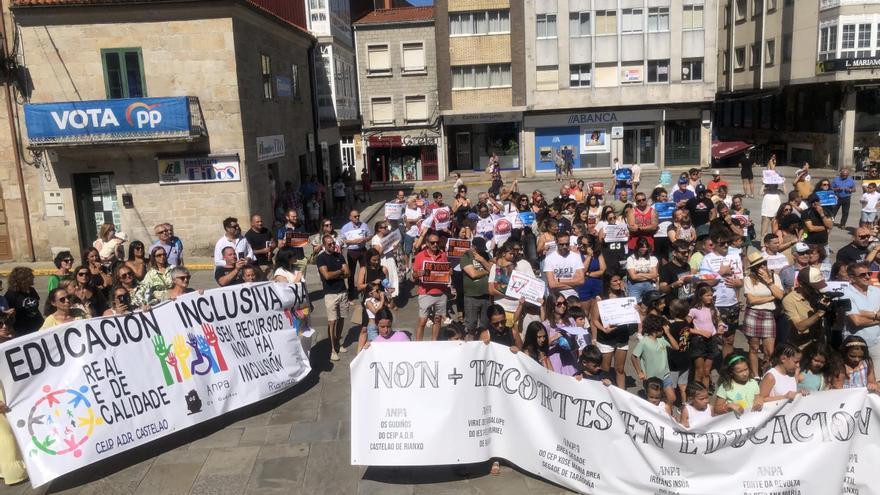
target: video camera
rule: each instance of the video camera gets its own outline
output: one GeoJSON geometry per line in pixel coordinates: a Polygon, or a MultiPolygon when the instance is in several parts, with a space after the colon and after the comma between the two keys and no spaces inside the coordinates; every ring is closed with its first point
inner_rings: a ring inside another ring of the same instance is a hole
{"type": "Polygon", "coordinates": [[[821,309],[828,312],[832,311],[845,313],[852,310],[852,303],[850,299],[842,297],[846,294],[839,291],[830,291],[821,293],[821,297],[816,302],[817,306],[821,309]]]}

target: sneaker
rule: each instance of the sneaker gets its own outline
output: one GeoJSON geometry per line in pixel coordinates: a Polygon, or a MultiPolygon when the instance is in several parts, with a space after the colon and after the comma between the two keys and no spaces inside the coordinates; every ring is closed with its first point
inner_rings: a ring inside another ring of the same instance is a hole
{"type": "Polygon", "coordinates": [[[340,346],[339,351],[341,353],[347,353],[348,351],[347,347],[343,346],[340,346]]]}
{"type": "Polygon", "coordinates": [[[443,321],[443,324],[444,326],[449,325],[453,323],[453,320],[447,316],[443,321]]]}
{"type": "Polygon", "coordinates": [[[332,361],[339,361],[340,358],[336,352],[331,352],[330,359],[332,361]]]}

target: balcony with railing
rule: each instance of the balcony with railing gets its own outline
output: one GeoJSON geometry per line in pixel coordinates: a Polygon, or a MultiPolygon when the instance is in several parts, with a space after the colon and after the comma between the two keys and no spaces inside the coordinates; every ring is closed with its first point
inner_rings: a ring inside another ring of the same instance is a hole
{"type": "Polygon", "coordinates": [[[880,0],[819,0],[819,9],[820,11],[842,6],[853,5],[880,5],[880,0]]]}

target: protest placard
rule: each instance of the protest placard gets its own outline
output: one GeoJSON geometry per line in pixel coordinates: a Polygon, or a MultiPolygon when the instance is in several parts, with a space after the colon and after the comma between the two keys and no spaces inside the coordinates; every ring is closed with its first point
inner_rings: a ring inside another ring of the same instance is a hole
{"type": "Polygon", "coordinates": [[[400,203],[390,202],[385,204],[384,211],[384,215],[386,220],[400,220],[402,217],[406,206],[405,203],[400,203]]]}
{"type": "Polygon", "coordinates": [[[785,183],[785,178],[781,176],[774,170],[766,169],[762,171],[762,180],[763,184],[779,185],[785,183]]]}
{"type": "Polygon", "coordinates": [[[451,263],[447,262],[433,262],[427,261],[423,264],[422,283],[441,284],[447,284],[451,283],[451,263]]]}
{"type": "Polygon", "coordinates": [[[535,213],[531,211],[521,212],[520,211],[519,216],[524,226],[530,226],[535,222],[536,217],[535,213]]]}
{"type": "Polygon", "coordinates": [[[675,202],[660,202],[653,205],[654,208],[657,213],[659,220],[671,219],[673,217],[673,213],[675,209],[675,202]]]}
{"type": "Polygon", "coordinates": [[[608,224],[604,227],[605,235],[605,242],[626,242],[629,238],[629,230],[627,224],[608,224]]]}
{"type": "Polygon", "coordinates": [[[544,281],[517,271],[513,271],[510,276],[505,295],[516,300],[523,299],[532,304],[540,306],[541,302],[546,290],[546,285],[544,281]]]}
{"type": "Polygon", "coordinates": [[[592,338],[590,330],[586,328],[571,326],[563,327],[562,326],[562,330],[574,337],[577,343],[578,352],[582,350],[591,343],[592,338]]]}
{"type": "Polygon", "coordinates": [[[301,233],[290,231],[288,230],[285,234],[285,242],[287,246],[292,247],[301,248],[307,246],[309,242],[310,235],[306,233],[301,233]]]}
{"type": "Polygon", "coordinates": [[[0,345],[0,353],[6,357],[0,369],[0,378],[10,410],[6,415],[23,454],[32,486],[40,486],[59,476],[193,426],[286,390],[302,380],[311,370],[299,337],[312,332],[309,326],[309,304],[306,284],[289,285],[263,282],[197,292],[159,305],[149,311],[75,321],[13,339],[0,345]]]}
{"type": "Polygon", "coordinates": [[[607,299],[598,301],[598,307],[602,324],[606,327],[630,324],[638,324],[640,321],[640,316],[637,307],[637,302],[635,298],[631,297],[621,298],[607,299]]]}
{"type": "Polygon", "coordinates": [[[445,230],[449,228],[451,224],[452,218],[451,211],[449,207],[436,208],[438,209],[433,210],[432,217],[433,228],[437,230],[445,230]]]}
{"type": "Polygon", "coordinates": [[[790,400],[766,401],[761,410],[717,415],[687,429],[653,404],[624,390],[551,372],[524,352],[512,353],[507,346],[474,342],[421,342],[415,343],[373,345],[358,355],[351,365],[351,464],[367,466],[423,466],[476,463],[504,458],[517,468],[582,494],[693,494],[794,495],[852,493],[876,493],[880,476],[875,466],[880,462],[880,398],[863,387],[816,392],[790,400]]]}
{"type": "Polygon", "coordinates": [[[396,229],[390,233],[386,235],[381,239],[382,253],[386,254],[390,252],[394,249],[401,239],[400,231],[396,229]]]}
{"type": "Polygon", "coordinates": [[[466,239],[448,239],[447,244],[447,256],[450,258],[459,258],[469,251],[471,248],[471,241],[466,239]]]}
{"type": "Polygon", "coordinates": [[[823,190],[819,190],[815,192],[820,201],[820,206],[836,206],[838,202],[837,196],[833,191],[829,190],[827,191],[823,190]]]}

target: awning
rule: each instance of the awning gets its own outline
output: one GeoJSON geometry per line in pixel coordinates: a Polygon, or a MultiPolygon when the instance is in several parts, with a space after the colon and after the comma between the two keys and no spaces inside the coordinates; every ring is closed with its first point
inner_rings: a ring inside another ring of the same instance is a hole
{"type": "Polygon", "coordinates": [[[719,141],[717,140],[712,142],[712,158],[715,160],[719,160],[736,154],[751,148],[755,145],[741,141],[719,141]]]}

